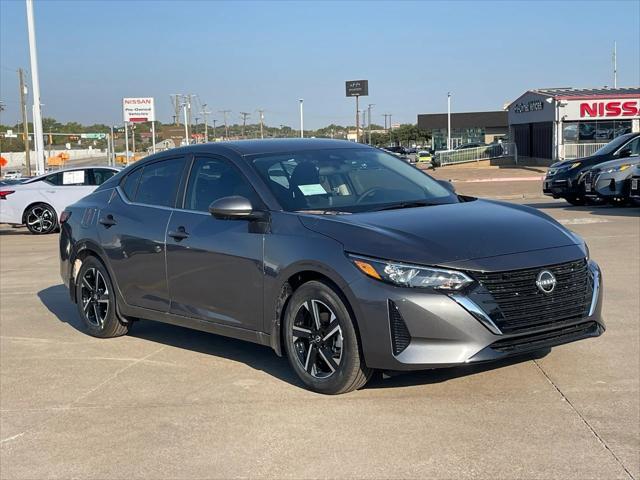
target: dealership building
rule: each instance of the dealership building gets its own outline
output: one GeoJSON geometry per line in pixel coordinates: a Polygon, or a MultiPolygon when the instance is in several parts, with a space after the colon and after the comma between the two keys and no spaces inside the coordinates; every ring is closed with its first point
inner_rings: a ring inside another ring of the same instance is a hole
{"type": "Polygon", "coordinates": [[[551,88],[527,91],[510,104],[507,108],[510,140],[516,143],[518,150],[518,155],[554,161],[588,156],[617,136],[631,132],[640,132],[640,88],[611,88],[593,89],[551,88]]]}
{"type": "MultiPolygon", "coordinates": [[[[545,163],[560,160],[588,156],[617,136],[631,132],[640,132],[640,87],[628,88],[577,89],[571,88],[547,88],[527,91],[500,111],[451,113],[451,134],[452,148],[469,143],[489,143],[493,141],[507,139],[517,145],[518,156],[535,158],[545,163]]],[[[418,127],[431,135],[433,148],[440,150],[446,149],[447,139],[447,113],[419,114],[417,119],[418,127]]]]}
{"type": "MultiPolygon", "coordinates": [[[[506,111],[500,111],[456,113],[451,113],[451,147],[454,148],[460,145],[471,143],[489,143],[507,136],[508,132],[508,115],[506,111]]],[[[445,150],[447,145],[447,131],[448,119],[446,113],[437,113],[435,114],[419,114],[417,120],[418,128],[427,132],[431,136],[432,146],[435,150],[445,150]]]]}

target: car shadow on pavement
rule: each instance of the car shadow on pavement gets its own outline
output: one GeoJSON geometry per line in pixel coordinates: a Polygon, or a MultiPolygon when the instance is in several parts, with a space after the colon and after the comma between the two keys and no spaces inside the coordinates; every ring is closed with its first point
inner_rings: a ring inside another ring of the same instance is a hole
{"type": "MultiPolygon", "coordinates": [[[[228,359],[245,364],[298,387],[305,388],[291,369],[286,358],[279,357],[268,347],[218,335],[154,321],[141,320],[134,322],[129,332],[128,336],[191,351],[228,359]]],[[[38,296],[47,309],[57,317],[60,321],[69,325],[84,334],[81,321],[75,304],[71,302],[68,291],[64,285],[60,284],[45,289],[38,292],[38,296]]]]}
{"type": "Polygon", "coordinates": [[[30,231],[25,227],[11,227],[8,226],[0,228],[0,236],[3,235],[32,235],[30,231]]]}
{"type": "MultiPolygon", "coordinates": [[[[133,323],[128,336],[178,348],[227,359],[242,363],[300,388],[305,387],[291,369],[286,358],[278,356],[268,347],[218,335],[154,321],[141,320],[133,323]]],[[[548,353],[548,349],[526,355],[489,363],[411,372],[393,373],[390,378],[382,378],[381,374],[376,374],[364,389],[375,389],[438,383],[464,376],[469,376],[542,357],[548,353]]],[[[38,292],[38,296],[47,309],[62,322],[67,324],[84,334],[76,305],[70,301],[67,289],[62,284],[52,286],[38,292]]]]}

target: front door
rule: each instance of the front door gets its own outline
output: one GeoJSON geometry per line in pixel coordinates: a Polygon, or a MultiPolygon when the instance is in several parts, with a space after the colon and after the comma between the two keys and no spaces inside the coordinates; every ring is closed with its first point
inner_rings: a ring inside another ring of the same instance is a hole
{"type": "Polygon", "coordinates": [[[99,212],[98,227],[101,243],[107,255],[122,296],[128,305],[166,312],[169,310],[169,295],[166,277],[165,254],[165,234],[168,222],[173,210],[185,161],[185,157],[175,157],[147,164],[129,173],[123,180],[118,191],[106,207],[99,212]]]}
{"type": "Polygon", "coordinates": [[[194,161],[186,187],[184,208],[173,213],[167,229],[167,275],[171,299],[170,311],[176,314],[253,330],[262,330],[263,280],[263,234],[248,220],[218,220],[208,213],[208,207],[214,200],[231,195],[240,195],[249,199],[255,207],[261,205],[257,195],[240,171],[227,159],[219,157],[197,156],[194,161]]]}

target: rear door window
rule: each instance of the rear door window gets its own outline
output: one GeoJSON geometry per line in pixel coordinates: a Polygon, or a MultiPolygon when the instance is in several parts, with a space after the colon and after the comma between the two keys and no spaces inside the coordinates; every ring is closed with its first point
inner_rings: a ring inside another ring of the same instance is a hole
{"type": "Polygon", "coordinates": [[[134,200],[137,188],[142,172],[142,168],[138,168],[132,172],[127,175],[122,182],[121,187],[124,193],[128,200],[132,201],[134,200]]]}
{"type": "Polygon", "coordinates": [[[92,169],[92,177],[91,184],[98,186],[102,184],[107,180],[116,174],[118,172],[108,169],[99,168],[95,169],[92,169]]]}
{"type": "Polygon", "coordinates": [[[174,158],[152,163],[143,167],[141,177],[134,198],[134,202],[155,206],[173,207],[175,204],[175,200],[184,165],[184,158],[174,158]]]}
{"type": "Polygon", "coordinates": [[[44,178],[43,180],[52,185],[59,186],[82,186],[91,184],[90,179],[88,174],[88,170],[73,170],[69,171],[57,172],[44,178]]]}

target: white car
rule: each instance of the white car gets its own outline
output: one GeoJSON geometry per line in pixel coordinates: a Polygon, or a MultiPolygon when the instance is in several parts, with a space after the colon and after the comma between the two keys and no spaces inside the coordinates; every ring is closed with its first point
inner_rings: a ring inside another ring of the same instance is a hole
{"type": "Polygon", "coordinates": [[[28,180],[20,184],[0,186],[0,223],[23,225],[24,223],[32,234],[45,234],[53,232],[58,226],[59,216],[67,206],[72,204],[94,191],[98,186],[118,172],[118,168],[103,166],[97,167],[81,167],[60,169],[28,180]]]}

